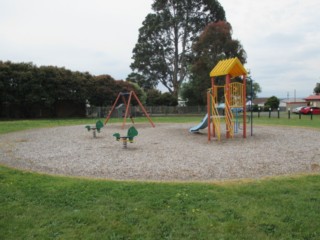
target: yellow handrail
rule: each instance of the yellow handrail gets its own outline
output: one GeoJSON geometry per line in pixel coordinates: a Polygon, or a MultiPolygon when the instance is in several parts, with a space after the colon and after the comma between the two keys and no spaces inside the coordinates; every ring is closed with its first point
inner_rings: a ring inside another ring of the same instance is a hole
{"type": "MultiPolygon", "coordinates": [[[[212,120],[214,124],[215,131],[217,139],[220,141],[221,136],[220,119],[219,113],[217,108],[216,105],[215,97],[210,93],[212,103],[211,106],[212,116],[212,120]]],[[[211,123],[211,120],[210,121],[211,123]]]]}
{"type": "Polygon", "coordinates": [[[228,100],[227,102],[227,98],[225,95],[225,115],[226,127],[227,133],[228,131],[230,136],[232,139],[234,135],[234,131],[233,118],[234,120],[233,114],[230,107],[228,100]]]}

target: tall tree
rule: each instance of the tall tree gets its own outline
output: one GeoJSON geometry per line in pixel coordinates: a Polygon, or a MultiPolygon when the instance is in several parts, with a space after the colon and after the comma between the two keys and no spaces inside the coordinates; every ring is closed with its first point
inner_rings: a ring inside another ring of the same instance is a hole
{"type": "Polygon", "coordinates": [[[272,108],[271,109],[273,110],[278,108],[279,107],[280,101],[276,96],[271,96],[273,97],[268,98],[264,105],[266,109],[272,108]]]}
{"type": "Polygon", "coordinates": [[[53,117],[55,114],[55,105],[62,101],[68,101],[75,105],[79,103],[84,105],[85,102],[88,98],[90,87],[89,87],[92,76],[88,73],[73,72],[64,68],[60,68],[51,66],[44,66],[38,67],[30,63],[18,63],[4,62],[0,61],[0,116],[9,117],[37,117],[42,114],[42,109],[49,113],[50,111],[53,117]]]}
{"type": "Polygon", "coordinates": [[[315,88],[314,89],[314,93],[318,95],[319,93],[320,95],[320,83],[317,83],[315,88]]]}
{"type": "MultiPolygon", "coordinates": [[[[238,57],[243,64],[246,62],[246,54],[241,44],[238,40],[232,39],[232,27],[228,22],[224,21],[215,22],[209,23],[201,34],[198,40],[193,44],[193,55],[190,80],[188,83],[184,84],[184,88],[182,92],[183,97],[189,99],[189,104],[199,104],[201,105],[206,103],[206,91],[210,86],[209,74],[212,69],[219,61],[227,58],[238,57]]],[[[217,82],[221,81],[221,85],[224,78],[217,78],[217,82]]]]}
{"type": "Polygon", "coordinates": [[[110,75],[100,75],[92,78],[90,89],[89,103],[92,105],[97,106],[111,105],[113,100],[115,99],[117,93],[114,91],[115,81],[110,75]]]}
{"type": "Polygon", "coordinates": [[[142,75],[138,73],[133,73],[135,72],[131,73],[127,76],[126,81],[127,81],[138,84],[144,91],[147,91],[151,89],[154,89],[155,87],[153,83],[149,81],[142,75]]]}
{"type": "Polygon", "coordinates": [[[249,72],[248,74],[247,81],[247,87],[246,92],[249,100],[250,99],[251,101],[251,86],[252,88],[252,99],[256,99],[257,98],[257,94],[262,92],[260,91],[262,91],[260,86],[259,83],[255,82],[251,77],[249,72]]]}
{"type": "MultiPolygon", "coordinates": [[[[133,62],[131,65],[132,70],[142,74],[149,82],[151,86],[157,86],[158,83],[162,83],[165,88],[177,98],[180,87],[182,83],[186,78],[188,74],[188,67],[190,62],[190,58],[192,43],[203,30],[206,25],[210,22],[216,22],[220,20],[225,20],[225,13],[223,8],[217,0],[200,0],[196,1],[188,0],[154,0],[152,7],[154,13],[148,14],[143,23],[143,25],[139,30],[139,35],[138,40],[133,51],[133,62]]],[[[134,81],[134,79],[129,80],[134,81]]]]}

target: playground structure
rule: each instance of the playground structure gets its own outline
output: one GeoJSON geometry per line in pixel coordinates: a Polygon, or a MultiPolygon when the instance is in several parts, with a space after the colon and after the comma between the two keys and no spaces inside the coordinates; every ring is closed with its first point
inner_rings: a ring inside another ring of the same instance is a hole
{"type": "Polygon", "coordinates": [[[116,137],[117,142],[118,141],[122,140],[123,144],[123,148],[127,148],[127,142],[133,143],[134,137],[136,137],[138,134],[138,132],[134,126],[132,126],[128,129],[127,136],[122,136],[118,133],[114,133],[113,136],[116,137]]]}
{"type": "Polygon", "coordinates": [[[208,141],[211,141],[211,137],[216,137],[219,141],[221,137],[220,124],[220,118],[218,110],[218,89],[222,89],[224,93],[225,106],[224,111],[225,115],[226,131],[226,138],[233,138],[234,134],[238,129],[239,124],[238,120],[238,111],[240,108],[243,112],[242,116],[243,120],[243,134],[243,138],[246,138],[246,78],[247,72],[243,66],[238,58],[233,58],[219,61],[217,65],[210,71],[211,87],[207,92],[207,107],[208,129],[208,141]],[[220,76],[225,76],[225,85],[221,86],[215,85],[215,78],[220,76]],[[242,77],[242,82],[232,82],[232,80],[237,77],[242,77]],[[236,115],[236,119],[235,119],[233,111],[236,115]]]}
{"type": "Polygon", "coordinates": [[[122,129],[124,129],[124,125],[125,127],[127,117],[129,116],[133,124],[134,124],[134,122],[133,118],[130,113],[131,103],[132,97],[134,97],[144,114],[147,118],[152,126],[152,127],[156,127],[155,126],[151,119],[149,115],[143,106],[141,102],[133,90],[129,92],[120,92],[117,97],[113,105],[106,118],[104,122],[104,125],[106,125],[110,118],[120,99],[121,99],[123,103],[125,106],[125,112],[123,116],[123,120],[122,129]]]}
{"type": "Polygon", "coordinates": [[[85,126],[85,129],[86,127],[88,131],[91,131],[92,129],[93,133],[93,137],[96,138],[96,132],[100,133],[101,127],[102,129],[104,125],[103,124],[99,119],[94,126],[88,125],[85,126]]]}

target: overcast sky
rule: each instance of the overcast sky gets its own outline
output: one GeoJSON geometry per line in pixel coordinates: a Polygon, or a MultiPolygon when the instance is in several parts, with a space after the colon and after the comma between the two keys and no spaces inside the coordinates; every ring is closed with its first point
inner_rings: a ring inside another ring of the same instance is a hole
{"type": "MultiPolygon", "coordinates": [[[[16,62],[31,62],[38,66],[45,65],[52,65],[82,72],[87,71],[94,75],[109,74],[116,79],[125,79],[131,71],[129,66],[132,61],[132,52],[138,37],[138,30],[147,14],[151,12],[151,0],[51,0],[0,0],[0,60],[16,62]]],[[[247,53],[247,60],[246,69],[250,71],[253,79],[260,84],[262,91],[258,97],[269,97],[274,95],[280,98],[293,97],[307,97],[312,93],[316,83],[320,81],[320,0],[314,0],[219,0],[226,12],[227,19],[233,27],[233,37],[241,42],[247,53]]]]}

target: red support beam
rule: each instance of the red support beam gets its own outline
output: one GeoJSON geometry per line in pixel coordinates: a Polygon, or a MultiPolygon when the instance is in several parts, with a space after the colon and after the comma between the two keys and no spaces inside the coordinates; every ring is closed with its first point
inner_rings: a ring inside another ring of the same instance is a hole
{"type": "MultiPolygon", "coordinates": [[[[243,75],[243,138],[246,138],[246,75],[243,75]]],[[[252,102],[252,99],[251,100],[252,102]]]]}
{"type": "Polygon", "coordinates": [[[118,101],[121,95],[121,93],[119,93],[110,111],[109,111],[108,115],[105,120],[104,123],[105,126],[106,124],[110,118],[112,114],[112,112],[113,112],[118,101]]]}
{"type": "Polygon", "coordinates": [[[228,75],[230,74],[226,75],[226,79],[225,94],[226,98],[225,103],[228,102],[228,104],[225,104],[225,109],[226,125],[226,138],[230,138],[231,134],[230,133],[230,128],[228,128],[228,122],[230,122],[231,121],[229,114],[226,114],[230,112],[230,105],[229,107],[230,101],[230,75],[228,75]]]}
{"type": "Polygon", "coordinates": [[[207,95],[207,108],[208,124],[208,142],[212,141],[211,140],[211,120],[210,107],[211,103],[210,102],[211,95],[210,97],[210,93],[208,90],[207,95]]]}
{"type": "MultiPolygon", "coordinates": [[[[211,101],[211,110],[210,108],[211,112],[213,107],[215,108],[215,106],[212,106],[215,102],[216,101],[212,101],[216,98],[214,88],[214,77],[211,77],[211,93],[212,97],[211,101]]],[[[217,123],[215,123],[212,121],[211,121],[211,115],[209,119],[211,124],[211,122],[212,122],[212,135],[213,137],[217,136],[215,134],[215,126],[213,126],[217,123]]],[[[212,111],[211,114],[213,115],[212,111]]]]}
{"type": "MultiPolygon", "coordinates": [[[[109,112],[107,117],[104,123],[105,124],[107,123],[111,116],[113,111],[114,111],[115,107],[119,100],[120,96],[121,96],[123,101],[126,108],[123,118],[124,118],[123,120],[122,129],[123,129],[126,123],[126,118],[127,118],[130,111],[130,104],[132,99],[132,95],[135,98],[139,105],[141,109],[153,127],[155,127],[155,125],[152,121],[149,115],[145,109],[137,96],[134,91],[132,91],[129,93],[128,102],[126,99],[123,93],[120,92],[117,97],[110,111],[109,112]]],[[[133,124],[134,122],[131,116],[130,117],[130,118],[133,124]]]]}
{"type": "Polygon", "coordinates": [[[144,113],[147,118],[152,126],[152,127],[156,127],[155,126],[146,110],[145,109],[139,99],[135,93],[135,92],[132,91],[133,94],[141,109],[144,113]]]}
{"type": "Polygon", "coordinates": [[[122,127],[123,130],[126,122],[126,119],[128,115],[130,105],[131,101],[132,95],[133,92],[131,91],[129,95],[128,102],[125,102],[126,106],[126,109],[123,122],[122,127]]]}

